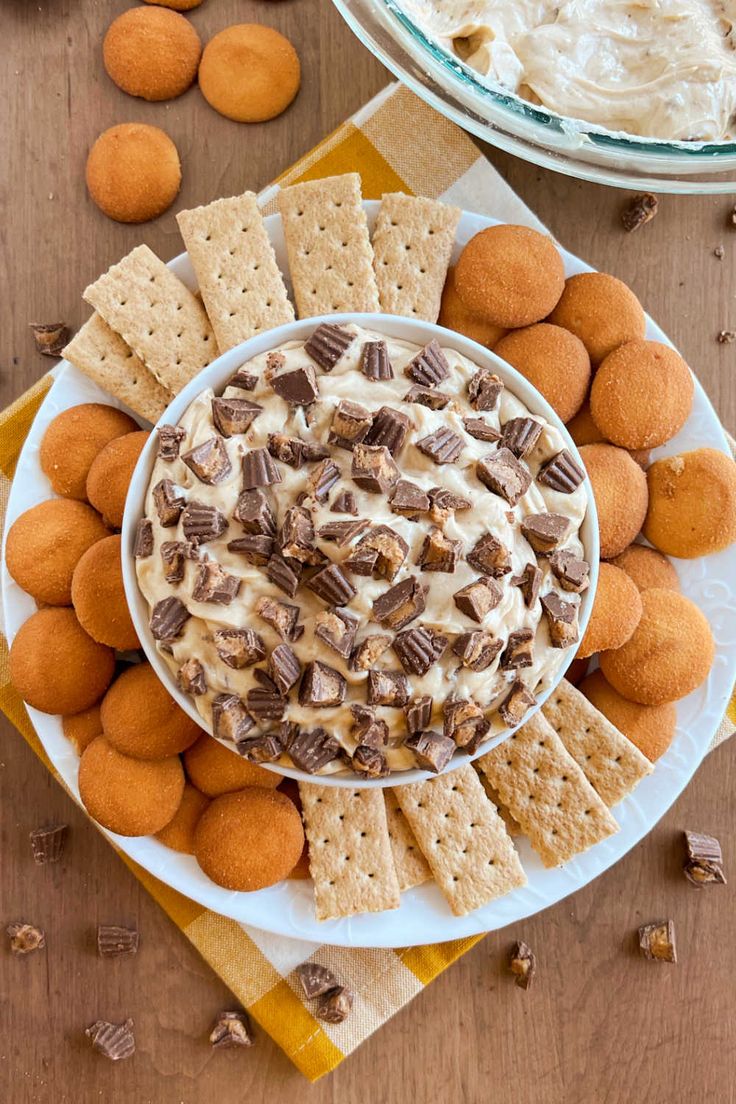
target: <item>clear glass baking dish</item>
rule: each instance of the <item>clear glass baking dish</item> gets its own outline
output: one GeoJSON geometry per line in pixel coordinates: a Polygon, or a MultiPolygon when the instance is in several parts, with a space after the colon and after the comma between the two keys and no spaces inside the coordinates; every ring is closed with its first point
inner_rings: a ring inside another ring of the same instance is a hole
{"type": "Polygon", "coordinates": [[[394,0],[332,0],[337,8],[362,43],[409,88],[447,117],[482,140],[536,164],[575,177],[613,186],[676,193],[727,193],[736,191],[736,142],[699,143],[663,141],[613,133],[593,125],[559,116],[498,88],[490,87],[469,67],[428,38],[394,0]]]}

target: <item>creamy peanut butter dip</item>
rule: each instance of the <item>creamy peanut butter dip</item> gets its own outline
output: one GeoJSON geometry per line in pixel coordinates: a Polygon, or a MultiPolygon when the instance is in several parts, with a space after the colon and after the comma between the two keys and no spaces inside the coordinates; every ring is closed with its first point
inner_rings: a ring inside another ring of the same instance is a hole
{"type": "Polygon", "coordinates": [[[538,694],[552,685],[578,633],[577,612],[588,574],[579,532],[586,510],[584,475],[567,451],[560,433],[508,391],[494,374],[435,342],[423,348],[351,325],[319,327],[308,342],[291,342],[245,363],[219,397],[203,390],[175,427],[164,427],[136,539],[137,579],[150,608],[152,633],[183,690],[191,693],[206,727],[256,761],[276,760],[321,774],[353,767],[368,777],[419,766],[441,770],[458,745],[472,751],[489,736],[519,722],[538,694]]]}
{"type": "Polygon", "coordinates": [[[736,61],[734,31],[736,0],[399,0],[401,5],[427,33],[489,80],[561,115],[640,136],[665,139],[713,141],[732,137],[736,102],[736,61]]]}

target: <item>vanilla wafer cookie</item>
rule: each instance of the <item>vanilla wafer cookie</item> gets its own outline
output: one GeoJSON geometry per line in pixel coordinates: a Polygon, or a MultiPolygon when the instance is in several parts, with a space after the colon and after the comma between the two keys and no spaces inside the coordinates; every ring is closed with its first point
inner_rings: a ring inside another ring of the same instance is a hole
{"type": "Polygon", "coordinates": [[[373,268],[373,252],[370,242],[366,216],[362,206],[359,174],[349,174],[296,184],[281,190],[278,197],[288,255],[291,280],[299,318],[344,311],[371,312],[379,310],[379,296],[373,268]]]}
{"type": "Polygon", "coordinates": [[[134,412],[154,424],[164,411],[173,397],[170,391],[163,387],[128,345],[97,313],[93,313],[64,349],[62,355],[88,377],[134,412]]]}
{"type": "Polygon", "coordinates": [[[617,831],[618,825],[603,802],[546,718],[539,712],[505,741],[476,761],[547,867],[553,867],[567,861],[617,831]]]}
{"type": "Polygon", "coordinates": [[[362,913],[397,908],[400,903],[400,891],[391,851],[384,799],[380,789],[332,787],[300,782],[299,787],[305,830],[309,846],[310,872],[314,883],[316,915],[319,921],[362,913]]]}
{"type": "Polygon", "coordinates": [[[542,712],[607,806],[614,806],[636,787],[640,780],[653,771],[652,764],[579,690],[563,679],[544,705],[542,712]]]}
{"type": "Polygon", "coordinates": [[[294,320],[294,312],[265,227],[255,193],[247,192],[242,195],[217,200],[205,206],[179,212],[176,218],[197,278],[199,289],[221,353],[260,332],[294,320]]]}
{"type": "Polygon", "coordinates": [[[464,915],[526,883],[526,878],[517,853],[496,808],[489,799],[472,765],[466,765],[428,781],[398,787],[395,792],[401,808],[426,858],[436,882],[455,915],[464,915]]]}
{"type": "Polygon", "coordinates": [[[374,266],[381,308],[384,312],[436,322],[439,314],[442,294],[461,210],[428,198],[392,193],[383,196],[373,234],[374,266]]]}
{"type": "Polygon", "coordinates": [[[388,829],[392,853],[401,892],[427,881],[431,876],[431,871],[411,828],[402,811],[395,792],[390,787],[383,790],[385,800],[388,829]]]}
{"type": "Polygon", "coordinates": [[[84,290],[83,296],[134,351],[162,385],[176,394],[200,371],[219,355],[217,343],[202,303],[146,245],[140,245],[84,290]]]}

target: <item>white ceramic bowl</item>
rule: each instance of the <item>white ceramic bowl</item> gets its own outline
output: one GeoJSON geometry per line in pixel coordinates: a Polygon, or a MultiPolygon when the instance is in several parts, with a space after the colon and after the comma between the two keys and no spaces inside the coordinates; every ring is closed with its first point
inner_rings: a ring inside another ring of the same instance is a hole
{"type": "MultiPolygon", "coordinates": [[[[489,367],[500,376],[510,391],[523,401],[531,413],[540,415],[559,431],[572,455],[582,464],[577,448],[556,413],[536,389],[512,367],[488,349],[461,335],[428,322],[380,314],[338,314],[296,321],[258,335],[223,354],[199,374],[170,404],[158,424],[177,424],[193,400],[206,388],[221,392],[236,369],[251,358],[293,340],[306,340],[320,322],[343,323],[354,322],[392,337],[422,346],[435,337],[443,347],[454,349],[481,367],[489,367]]],[[[133,548],[137,520],[144,514],[144,502],[157,452],[157,436],[154,431],[141,455],[133,475],[127,499],[122,531],[123,575],[127,599],[142,647],[159,677],[182,708],[200,725],[205,726],[191,697],[180,690],[169,667],[157,649],[149,627],[150,610],[138,586],[133,548]]],[[[434,777],[430,772],[418,769],[398,772],[381,779],[366,779],[348,770],[333,775],[317,776],[278,764],[263,764],[269,769],[292,778],[333,786],[386,787],[397,783],[406,784],[434,777]]],[[[588,623],[597,581],[599,554],[597,514],[590,484],[586,479],[587,511],[579,534],[590,566],[590,586],[582,597],[579,619],[581,638],[588,623]]],[[[450,770],[486,752],[508,737],[514,729],[507,729],[484,742],[471,757],[459,750],[445,769],[450,770]]],[[[525,720],[541,707],[556,683],[540,696],[525,720]]],[[[559,682],[574,657],[574,649],[570,649],[560,669],[559,682]]],[[[232,744],[222,743],[236,754],[232,744]]]]}

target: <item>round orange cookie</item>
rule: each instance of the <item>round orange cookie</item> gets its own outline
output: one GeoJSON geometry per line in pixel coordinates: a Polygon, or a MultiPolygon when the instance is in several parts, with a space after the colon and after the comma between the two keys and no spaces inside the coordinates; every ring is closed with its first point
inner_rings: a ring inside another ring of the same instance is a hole
{"type": "Polygon", "coordinates": [[[6,539],[6,563],[10,574],[18,585],[40,603],[47,605],[62,606],[71,604],[71,586],[74,570],[81,556],[95,543],[108,535],[109,531],[95,512],[84,503],[69,499],[49,499],[27,510],[11,526],[6,539]]]}
{"type": "Polygon", "coordinates": [[[275,789],[282,780],[278,774],[264,769],[243,759],[235,752],[224,746],[208,734],[204,734],[184,754],[184,762],[188,777],[195,786],[208,796],[213,797],[252,786],[275,789]]]}
{"type": "Polygon", "coordinates": [[[100,704],[98,703],[85,710],[62,718],[62,727],[64,735],[73,745],[79,756],[90,743],[103,732],[100,716],[100,704]]]}
{"type": "Polygon", "coordinates": [[[93,403],[72,407],[56,416],[48,426],[42,441],[40,451],[40,464],[56,493],[64,497],[86,500],[86,480],[91,465],[95,457],[110,440],[139,428],[131,417],[118,409],[106,405],[93,403]]]}
{"type": "Polygon", "coordinates": [[[667,558],[653,548],[638,544],[632,544],[611,562],[620,568],[631,578],[640,591],[652,588],[667,588],[679,591],[680,587],[678,577],[674,567],[667,558]]]}
{"type": "Polygon", "coordinates": [[[98,137],[89,152],[86,169],[86,182],[90,196],[97,206],[111,219],[124,223],[141,223],[157,217],[169,208],[178,194],[181,183],[181,167],[177,148],[167,134],[159,128],[141,123],[123,123],[109,128],[98,137]]]}
{"type": "Polygon", "coordinates": [[[639,591],[634,583],[625,572],[611,564],[601,563],[599,567],[599,577],[590,618],[584,635],[577,652],[577,656],[584,658],[605,650],[619,647],[631,637],[641,617],[642,607],[639,591]]]}
{"type": "Polygon", "coordinates": [[[513,331],[499,341],[494,348],[495,352],[515,368],[540,391],[563,421],[567,422],[576,415],[585,400],[590,380],[590,361],[583,343],[566,329],[546,323],[540,323],[513,331]]]}
{"type": "Polygon", "coordinates": [[[277,790],[250,787],[234,793],[226,794],[215,798],[199,819],[195,832],[195,856],[203,871],[218,885],[237,891],[253,891],[276,883],[286,878],[299,861],[304,845],[304,834],[300,815],[292,801],[277,790]]]}
{"type": "Polygon", "coordinates": [[[499,326],[510,328],[526,326],[539,321],[549,314],[559,299],[564,287],[564,268],[561,256],[549,237],[535,230],[521,226],[502,224],[479,231],[465,246],[456,265],[455,277],[456,289],[465,307],[499,326]]]}
{"type": "Polygon", "coordinates": [[[605,358],[599,367],[592,384],[590,398],[591,415],[605,438],[622,447],[633,449],[650,449],[665,443],[681,429],[688,417],[692,406],[694,387],[692,375],[686,363],[676,351],[668,346],[655,341],[635,340],[618,347],[605,358]]]}
{"type": "Polygon", "coordinates": [[[189,749],[202,734],[202,729],[177,705],[149,663],[134,664],[126,669],[113,684],[103,699],[101,710],[103,730],[110,743],[122,753],[142,759],[162,759],[189,749]]]}
{"type": "Polygon", "coordinates": [[[156,834],[157,839],[166,846],[181,853],[194,854],[194,834],[196,826],[202,814],[210,803],[209,799],[188,782],[185,785],[180,805],[170,822],[156,834]]]}
{"type": "Polygon", "coordinates": [[[301,70],[298,56],[290,41],[273,28],[258,24],[241,24],[228,27],[214,36],[205,47],[199,69],[199,84],[206,101],[221,114],[238,122],[262,122],[273,118],[282,113],[294,99],[300,87],[301,70]]]}
{"type": "Polygon", "coordinates": [[[93,545],[81,558],[74,572],[72,583],[72,600],[76,614],[82,626],[92,639],[121,651],[137,649],[140,645],[130,614],[124,590],[121,559],[121,538],[117,535],[111,535],[93,545]]]}
{"type": "Polygon", "coordinates": [[[491,349],[507,332],[506,329],[485,320],[465,307],[456,290],[454,277],[455,267],[450,267],[442,295],[438,323],[491,349]]]}
{"type": "Polygon", "coordinates": [[[138,431],[123,436],[112,441],[102,449],[91,465],[87,480],[87,497],[92,506],[101,513],[106,523],[113,528],[121,528],[126,498],[133,472],[139,457],[150,435],[147,431],[138,431]]]}
{"type": "Polygon", "coordinates": [[[600,554],[602,559],[612,559],[621,553],[634,539],[641,529],[646,514],[648,498],[646,475],[626,451],[604,442],[580,447],[580,453],[591,482],[597,508],[600,540],[600,554]]]}
{"type": "Polygon", "coordinates": [[[42,712],[65,715],[78,713],[95,704],[108,687],[113,677],[115,661],[112,649],[97,643],[84,631],[73,610],[65,608],[48,608],[37,611],[20,628],[10,649],[10,676],[13,684],[25,702],[42,712]]]}
{"type": "Polygon", "coordinates": [[[626,700],[611,687],[600,670],[596,670],[581,682],[578,687],[591,703],[651,761],[656,761],[668,748],[675,733],[676,721],[676,707],[673,702],[660,705],[642,705],[626,700]]]}
{"type": "Polygon", "coordinates": [[[724,549],[736,540],[736,465],[730,457],[715,449],[702,448],[656,461],[648,470],[649,506],[644,527],[644,535],[656,548],[669,555],[681,558],[697,558],[724,549]]]}
{"type": "Polygon", "coordinates": [[[146,762],[123,755],[112,746],[104,736],[99,736],[85,750],[80,761],[78,781],[81,799],[88,813],[99,823],[110,831],[126,836],[139,836],[157,833],[173,818],[181,801],[184,788],[184,775],[180,760],[175,756],[154,762],[146,762]]]}
{"type": "MultiPolygon", "coordinates": [[[[589,401],[585,400],[578,413],[567,424],[567,428],[573,440],[579,447],[583,445],[602,442],[606,440],[603,434],[594,421],[590,409],[589,401]]],[[[646,472],[650,459],[650,450],[646,449],[637,450],[627,449],[633,460],[646,472]]]]}
{"type": "Polygon", "coordinates": [[[144,0],[145,3],[152,4],[172,9],[179,12],[192,10],[201,4],[203,0],[144,0]]]}
{"type": "Polygon", "coordinates": [[[148,7],[138,6],[125,11],[112,22],[106,33],[103,44],[103,59],[106,71],[115,84],[128,94],[151,101],[161,101],[179,96],[190,87],[196,76],[201,53],[201,42],[193,25],[184,16],[160,6],[148,7]]]}
{"type": "Polygon", "coordinates": [[[609,353],[625,342],[644,337],[646,326],[645,314],[636,296],[622,281],[606,273],[592,272],[576,274],[567,280],[561,298],[547,320],[574,333],[585,345],[593,365],[598,365],[609,353]]]}
{"type": "Polygon", "coordinates": [[[641,593],[643,610],[641,619],[632,637],[620,649],[603,653],[600,658],[600,666],[607,680],[624,698],[647,705],[657,705],[678,700],[691,692],[705,680],[712,665],[716,648],[708,622],[700,610],[688,599],[671,589],[653,588],[641,593]]]}

